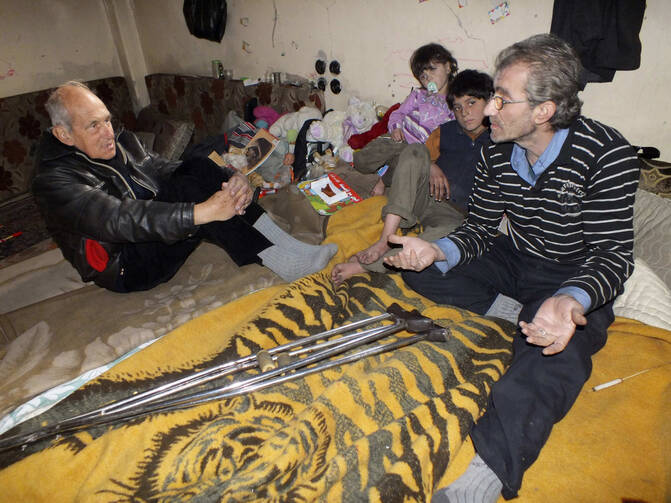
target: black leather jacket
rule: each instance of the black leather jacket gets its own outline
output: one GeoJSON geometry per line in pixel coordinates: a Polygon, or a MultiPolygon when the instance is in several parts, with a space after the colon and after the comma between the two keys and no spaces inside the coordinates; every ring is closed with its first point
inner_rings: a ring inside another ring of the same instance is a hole
{"type": "MultiPolygon", "coordinates": [[[[196,233],[193,214],[194,203],[170,203],[151,200],[138,200],[129,184],[115,169],[103,161],[92,159],[79,150],[62,143],[48,131],[43,134],[37,153],[35,175],[32,185],[33,193],[46,221],[49,230],[66,258],[78,271],[84,281],[92,281],[103,287],[113,289],[119,275],[124,273],[118,261],[123,243],[160,241],[170,244],[184,239],[196,233]],[[86,243],[88,239],[98,241],[110,257],[104,270],[98,272],[86,259],[86,243]]],[[[163,159],[145,149],[133,133],[123,131],[117,135],[117,148],[120,152],[133,180],[156,195],[180,163],[163,159]]]]}

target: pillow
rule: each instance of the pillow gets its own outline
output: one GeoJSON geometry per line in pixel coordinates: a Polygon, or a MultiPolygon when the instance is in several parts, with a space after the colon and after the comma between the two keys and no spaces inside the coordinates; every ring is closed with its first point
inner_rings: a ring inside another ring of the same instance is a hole
{"type": "Polygon", "coordinates": [[[156,136],[153,132],[138,131],[134,133],[147,150],[154,151],[154,144],[156,136]]]}
{"type": "Polygon", "coordinates": [[[193,133],[195,125],[191,122],[167,119],[158,122],[155,131],[154,151],[162,157],[171,160],[179,160],[189,142],[193,133]]]}
{"type": "Polygon", "coordinates": [[[671,163],[661,161],[651,160],[640,158],[641,162],[641,171],[640,175],[639,188],[666,198],[671,198],[671,163]]]}
{"type": "Polygon", "coordinates": [[[625,283],[623,293],[615,299],[613,306],[615,315],[637,320],[641,322],[671,331],[671,290],[652,270],[642,259],[636,257],[634,272],[625,283]]]}
{"type": "Polygon", "coordinates": [[[671,199],[667,199],[638,188],[634,208],[634,256],[643,260],[658,277],[664,282],[667,287],[671,289],[671,254],[668,249],[671,242],[671,199]]]}

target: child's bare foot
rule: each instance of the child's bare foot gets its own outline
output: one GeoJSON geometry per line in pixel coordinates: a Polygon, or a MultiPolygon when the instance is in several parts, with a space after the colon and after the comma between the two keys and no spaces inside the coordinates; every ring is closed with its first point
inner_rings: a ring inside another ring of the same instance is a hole
{"type": "Polygon", "coordinates": [[[384,193],[385,187],[382,178],[379,178],[375,185],[371,191],[371,196],[376,196],[383,195],[384,193]]]}
{"type": "Polygon", "coordinates": [[[390,248],[387,242],[386,238],[378,241],[372,245],[368,248],[357,253],[355,256],[361,264],[370,264],[376,261],[386,253],[390,248]]]}
{"type": "Polygon", "coordinates": [[[336,264],[333,268],[331,274],[331,279],[335,286],[337,286],[347,279],[356,274],[366,273],[366,270],[362,266],[355,256],[352,256],[348,262],[336,264]]]}

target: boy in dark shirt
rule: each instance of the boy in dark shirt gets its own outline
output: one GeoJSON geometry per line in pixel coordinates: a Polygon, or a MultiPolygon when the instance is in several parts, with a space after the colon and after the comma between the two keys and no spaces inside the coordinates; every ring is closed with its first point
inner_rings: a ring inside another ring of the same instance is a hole
{"type": "Polygon", "coordinates": [[[388,202],[382,210],[384,225],[380,238],[374,244],[352,256],[349,261],[335,265],[330,276],[336,285],[353,275],[367,272],[386,272],[382,257],[397,252],[390,247],[386,239],[399,228],[408,229],[419,223],[425,228],[420,236],[426,239],[437,239],[447,234],[461,223],[466,213],[467,202],[473,182],[476,162],[482,146],[490,143],[484,108],[493,91],[492,79],[486,74],[473,70],[461,71],[451,84],[447,99],[457,119],[449,121],[436,128],[424,144],[410,144],[401,152],[391,186],[387,192],[388,202]]]}

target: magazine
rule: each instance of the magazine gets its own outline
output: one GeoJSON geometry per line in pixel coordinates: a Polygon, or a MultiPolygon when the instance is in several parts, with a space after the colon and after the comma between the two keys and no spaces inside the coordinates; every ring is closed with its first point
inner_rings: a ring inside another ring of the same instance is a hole
{"type": "Polygon", "coordinates": [[[259,129],[244,148],[238,148],[231,146],[228,153],[245,155],[247,162],[247,167],[241,173],[248,175],[255,171],[268,157],[273,151],[279,143],[279,139],[274,136],[264,129],[259,129]]]}
{"type": "Polygon", "coordinates": [[[306,196],[315,210],[322,215],[330,215],[346,206],[359,202],[363,199],[337,175],[334,173],[328,173],[316,179],[304,181],[297,184],[297,186],[306,196]]]}

